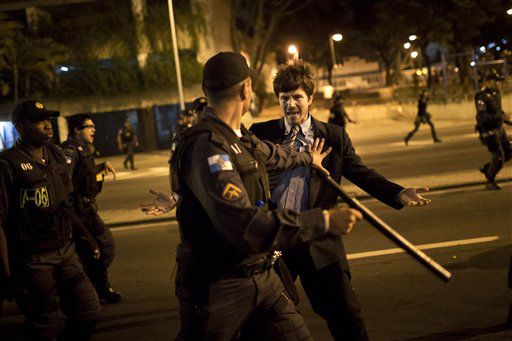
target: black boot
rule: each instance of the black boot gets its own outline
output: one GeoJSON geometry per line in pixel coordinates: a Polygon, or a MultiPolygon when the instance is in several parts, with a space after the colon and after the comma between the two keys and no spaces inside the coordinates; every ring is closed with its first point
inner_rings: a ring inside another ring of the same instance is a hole
{"type": "Polygon", "coordinates": [[[97,289],[97,293],[101,303],[117,303],[121,301],[122,297],[121,293],[117,291],[110,287],[106,287],[108,288],[97,289]]]}

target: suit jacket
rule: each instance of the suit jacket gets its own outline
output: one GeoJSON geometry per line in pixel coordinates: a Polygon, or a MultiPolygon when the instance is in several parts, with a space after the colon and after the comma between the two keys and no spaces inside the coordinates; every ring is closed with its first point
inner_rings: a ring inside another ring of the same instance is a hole
{"type": "MultiPolygon", "coordinates": [[[[404,206],[396,200],[397,195],[405,188],[388,180],[374,170],[366,166],[357,154],[345,129],[339,126],[322,122],[312,117],[312,121],[315,138],[325,138],[325,148],[330,146],[334,150],[323,160],[323,165],[330,173],[334,180],[340,183],[343,176],[372,196],[384,203],[396,209],[400,209],[404,206]]],[[[348,271],[348,265],[342,239],[341,237],[331,236],[309,243],[309,249],[314,265],[318,270],[339,261],[348,271]]],[[[312,172],[309,184],[309,209],[320,207],[326,209],[333,208],[337,204],[338,194],[328,187],[312,172]]],[[[250,129],[258,138],[280,144],[285,140],[285,129],[284,118],[259,123],[253,124],[250,129]]]]}

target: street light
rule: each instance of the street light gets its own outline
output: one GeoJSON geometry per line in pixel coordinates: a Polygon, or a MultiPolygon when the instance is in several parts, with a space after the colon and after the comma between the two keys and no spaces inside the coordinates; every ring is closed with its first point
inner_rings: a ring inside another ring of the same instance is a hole
{"type": "Polygon", "coordinates": [[[337,33],[332,35],[329,38],[329,42],[331,53],[331,59],[333,67],[335,67],[336,64],[337,66],[335,51],[334,47],[334,43],[335,41],[338,42],[342,41],[343,37],[342,34],[337,33]]]}
{"type": "Polygon", "coordinates": [[[288,56],[289,62],[292,62],[298,60],[299,56],[298,52],[298,48],[294,45],[290,45],[288,48],[288,56]]]}
{"type": "Polygon", "coordinates": [[[337,42],[341,41],[343,38],[342,34],[337,33],[339,34],[334,34],[332,35],[332,39],[337,42]]]}
{"type": "Polygon", "coordinates": [[[337,69],[337,64],[334,46],[334,42],[338,42],[342,41],[343,37],[342,34],[336,33],[329,36],[329,44],[331,53],[331,57],[332,67],[329,71],[329,85],[333,86],[332,85],[332,70],[333,69],[337,69]]]}
{"type": "Polygon", "coordinates": [[[411,54],[410,54],[413,59],[417,58],[419,54],[418,51],[412,51],[411,54]]]}
{"type": "Polygon", "coordinates": [[[418,39],[419,38],[415,35],[410,35],[409,38],[410,41],[414,41],[418,39]]]}
{"type": "Polygon", "coordinates": [[[411,46],[412,45],[408,42],[407,42],[403,44],[403,46],[405,49],[409,49],[411,46]]]}
{"type": "Polygon", "coordinates": [[[507,14],[509,15],[512,15],[512,8],[511,8],[507,10],[507,14]]]}

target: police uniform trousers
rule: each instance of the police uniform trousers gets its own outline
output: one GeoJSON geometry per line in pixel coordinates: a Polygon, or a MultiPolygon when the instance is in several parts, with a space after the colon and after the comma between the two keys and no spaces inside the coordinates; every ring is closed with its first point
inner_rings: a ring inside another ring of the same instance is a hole
{"type": "Polygon", "coordinates": [[[89,340],[100,315],[100,305],[98,297],[90,281],[85,274],[77,254],[73,242],[58,250],[34,255],[22,260],[20,272],[15,275],[20,278],[26,290],[26,294],[21,297],[17,297],[17,303],[26,318],[26,339],[39,341],[54,340],[59,336],[59,340],[89,340]],[[66,318],[65,324],[59,335],[59,304],[66,318]]]}
{"type": "Polygon", "coordinates": [[[485,164],[482,169],[486,176],[489,182],[493,182],[496,176],[503,166],[505,162],[511,159],[512,155],[512,146],[509,138],[503,128],[502,128],[498,130],[497,129],[496,133],[483,138],[482,137],[482,141],[487,147],[492,156],[491,161],[485,164]]]}
{"type": "Polygon", "coordinates": [[[302,317],[291,300],[284,292],[284,286],[275,271],[271,269],[262,273],[243,278],[226,278],[218,280],[208,286],[199,288],[186,287],[182,284],[178,272],[176,291],[180,304],[181,329],[176,339],[180,341],[221,340],[312,340],[310,333],[302,317]]]}
{"type": "Polygon", "coordinates": [[[89,246],[82,241],[77,241],[77,249],[86,271],[87,275],[98,291],[110,288],[110,282],[108,274],[108,268],[112,263],[115,256],[115,244],[113,236],[109,228],[104,223],[100,216],[97,214],[95,209],[90,209],[83,215],[79,216],[96,241],[100,250],[100,258],[96,260],[92,257],[89,246]]]}
{"type": "Polygon", "coordinates": [[[429,125],[431,130],[431,134],[434,141],[438,139],[434,124],[432,123],[431,119],[431,115],[430,113],[426,113],[426,114],[421,116],[417,114],[417,116],[414,123],[414,128],[411,132],[410,131],[406,137],[406,140],[410,140],[413,136],[419,129],[420,125],[425,123],[429,125]]]}
{"type": "Polygon", "coordinates": [[[351,278],[347,262],[337,262],[329,265],[321,269],[317,270],[312,260],[308,245],[301,245],[284,254],[284,260],[289,270],[293,280],[299,277],[304,290],[316,314],[320,315],[326,321],[331,334],[335,340],[368,340],[368,336],[366,330],[364,322],[361,315],[361,308],[350,281],[351,278]]]}

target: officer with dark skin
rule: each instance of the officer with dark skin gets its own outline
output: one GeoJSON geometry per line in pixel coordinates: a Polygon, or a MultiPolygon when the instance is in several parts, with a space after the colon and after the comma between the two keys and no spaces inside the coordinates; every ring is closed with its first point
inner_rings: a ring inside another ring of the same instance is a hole
{"type": "Polygon", "coordinates": [[[420,125],[425,123],[429,125],[431,129],[432,138],[434,143],[438,143],[443,142],[437,136],[436,130],[434,125],[431,119],[432,115],[427,111],[427,107],[429,98],[429,94],[427,90],[423,90],[418,101],[418,112],[414,124],[414,129],[408,133],[404,140],[405,145],[407,146],[409,141],[413,136],[419,129],[420,125]]]}
{"type": "Polygon", "coordinates": [[[103,173],[107,174],[112,173],[115,180],[115,170],[108,160],[100,164],[95,164],[94,156],[88,146],[94,142],[95,126],[91,116],[87,114],[77,114],[68,118],[69,138],[61,146],[66,155],[72,169],[73,193],[75,201],[75,212],[84,223],[100,247],[101,255],[99,259],[92,258],[87,251],[87,246],[77,242],[77,250],[82,260],[88,276],[94,285],[101,301],[107,303],[118,303],[122,297],[120,293],[112,288],[109,280],[108,269],[115,257],[115,245],[113,236],[110,230],[104,223],[97,211],[96,197],[100,193],[103,181],[103,173]]]}
{"type": "Polygon", "coordinates": [[[343,106],[343,100],[340,94],[334,97],[334,104],[330,109],[330,113],[328,123],[330,123],[341,126],[341,127],[345,128],[347,120],[351,123],[356,123],[356,121],[352,120],[348,115],[344,107],[343,106]]]}
{"type": "Polygon", "coordinates": [[[495,181],[496,176],[503,166],[505,162],[511,159],[512,155],[512,148],[510,140],[503,127],[503,123],[511,125],[512,123],[510,115],[506,115],[502,109],[500,90],[502,79],[499,75],[493,73],[486,76],[484,86],[475,96],[475,103],[477,111],[476,118],[477,123],[476,129],[479,133],[480,140],[488,149],[492,156],[492,160],[479,168],[480,172],[484,174],[487,181],[485,187],[488,190],[499,190],[501,189],[495,181]]]}
{"type": "Polygon", "coordinates": [[[270,197],[266,167],[284,169],[310,164],[318,169],[329,150],[322,152],[323,143],[315,142],[310,153],[299,153],[258,139],[241,124],[242,115],[249,109],[252,94],[250,70],[244,57],[238,53],[222,52],[207,60],[203,72],[203,89],[208,99],[208,106],[200,123],[187,131],[172,160],[172,169],[174,173],[173,190],[180,194],[177,210],[181,241],[177,251],[177,266],[176,291],[180,305],[181,327],[177,340],[231,340],[239,337],[245,325],[258,326],[252,338],[262,340],[311,340],[311,335],[301,316],[284,290],[283,284],[272,266],[276,258],[274,251],[319,238],[328,234],[347,234],[362,217],[360,212],[344,207],[325,210],[319,208],[300,213],[285,209],[271,210],[268,205],[270,197]]]}
{"type": "Polygon", "coordinates": [[[0,153],[0,281],[4,298],[16,300],[25,317],[25,337],[29,340],[55,340],[58,335],[60,340],[89,340],[99,318],[100,304],[93,286],[85,274],[72,241],[73,235],[88,240],[95,255],[99,256],[98,248],[87,230],[73,212],[73,205],[71,197],[72,187],[69,165],[61,149],[51,143],[53,132],[49,117],[59,117],[59,112],[47,110],[40,101],[26,100],[17,105],[12,113],[12,120],[19,134],[20,138],[15,146],[0,153]],[[59,302],[66,319],[63,329],[59,332],[59,302]]]}

